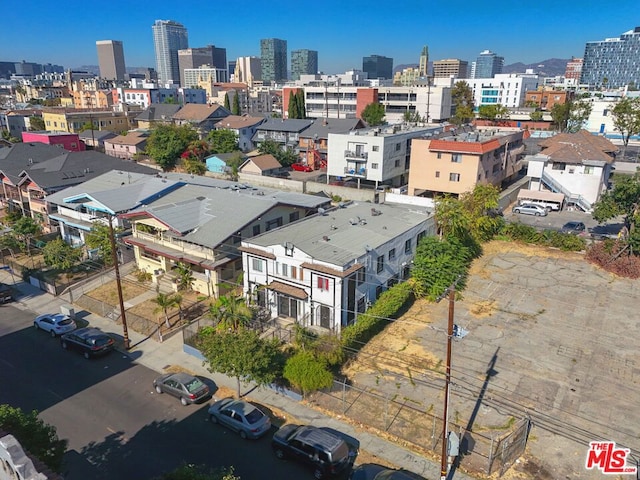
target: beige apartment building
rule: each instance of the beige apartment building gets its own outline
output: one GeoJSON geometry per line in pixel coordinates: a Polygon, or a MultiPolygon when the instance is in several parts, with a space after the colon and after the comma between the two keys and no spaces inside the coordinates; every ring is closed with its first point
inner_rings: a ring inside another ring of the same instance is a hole
{"type": "Polygon", "coordinates": [[[435,139],[412,139],[411,150],[408,190],[409,195],[433,198],[447,194],[457,196],[474,188],[476,184],[492,184],[498,186],[504,181],[514,176],[520,169],[524,151],[523,140],[529,136],[528,131],[519,129],[500,129],[496,127],[489,127],[468,132],[456,133],[454,131],[448,132],[447,136],[435,139]]]}
{"type": "Polygon", "coordinates": [[[107,130],[118,133],[129,130],[129,122],[126,112],[100,111],[61,108],[59,109],[44,109],[42,115],[46,130],[57,131],[62,131],[72,133],[79,133],[87,123],[93,124],[95,130],[107,130]]]}

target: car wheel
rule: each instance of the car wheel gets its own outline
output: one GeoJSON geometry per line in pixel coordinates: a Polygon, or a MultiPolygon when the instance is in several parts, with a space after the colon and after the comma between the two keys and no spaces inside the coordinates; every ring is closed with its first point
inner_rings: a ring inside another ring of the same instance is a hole
{"type": "Polygon", "coordinates": [[[279,448],[274,451],[276,457],[280,459],[284,459],[285,455],[283,450],[279,448]]]}
{"type": "Polygon", "coordinates": [[[242,439],[247,439],[247,434],[244,430],[240,430],[239,434],[242,439]]]}
{"type": "Polygon", "coordinates": [[[314,474],[314,478],[319,480],[323,478],[324,476],[322,470],[318,469],[315,469],[314,474]]]}
{"type": "Polygon", "coordinates": [[[56,334],[54,330],[51,330],[50,332],[50,336],[53,338],[57,337],[56,336],[56,334]]]}
{"type": "Polygon", "coordinates": [[[36,330],[39,330],[40,328],[37,322],[34,322],[34,326],[36,330]]]}
{"type": "Polygon", "coordinates": [[[85,351],[83,354],[84,358],[86,359],[90,359],[90,355],[88,351],[85,351]]]}
{"type": "Polygon", "coordinates": [[[155,387],[155,391],[159,394],[162,394],[163,392],[163,391],[160,385],[156,385],[155,387]]]}
{"type": "Polygon", "coordinates": [[[66,350],[68,347],[67,343],[64,341],[62,341],[61,344],[62,348],[66,350]]]}
{"type": "Polygon", "coordinates": [[[520,212],[520,210],[519,209],[515,209],[514,212],[519,214],[520,212]]]}
{"type": "Polygon", "coordinates": [[[218,421],[217,417],[214,416],[216,415],[210,414],[209,418],[210,418],[211,423],[216,424],[218,423],[218,421]]]}
{"type": "Polygon", "coordinates": [[[180,400],[180,401],[183,406],[187,406],[188,404],[188,402],[185,397],[181,397],[180,400]]]}
{"type": "Polygon", "coordinates": [[[534,215],[536,216],[540,216],[540,213],[539,212],[535,212],[534,215]]]}

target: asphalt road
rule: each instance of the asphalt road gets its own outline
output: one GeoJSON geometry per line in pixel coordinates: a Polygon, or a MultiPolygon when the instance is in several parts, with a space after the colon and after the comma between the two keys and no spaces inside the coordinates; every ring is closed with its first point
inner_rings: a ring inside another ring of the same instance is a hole
{"type": "MultiPolygon", "coordinates": [[[[535,227],[539,229],[560,230],[564,224],[570,221],[579,221],[584,223],[587,229],[596,228],[599,233],[617,234],[624,225],[622,218],[613,219],[604,224],[600,225],[590,214],[578,211],[570,211],[566,210],[558,212],[553,211],[549,212],[547,216],[537,216],[513,213],[510,208],[505,214],[505,220],[509,222],[518,222],[535,227]]],[[[588,233],[584,235],[588,236],[588,233]]]]}
{"type": "Polygon", "coordinates": [[[203,464],[213,467],[234,465],[235,473],[245,480],[268,478],[312,478],[312,472],[301,465],[276,459],[270,449],[270,434],[257,441],[243,440],[236,434],[208,421],[206,410],[209,403],[184,407],[173,397],[155,394],[151,383],[158,373],[135,363],[128,357],[115,351],[102,358],[87,360],[78,353],[62,350],[58,339],[52,339],[45,333],[34,329],[32,325],[34,314],[8,304],[0,306],[0,385],[0,401],[27,410],[37,409],[44,421],[55,426],[60,438],[69,439],[64,475],[67,480],[148,479],[169,471],[184,463],[203,464]]]}

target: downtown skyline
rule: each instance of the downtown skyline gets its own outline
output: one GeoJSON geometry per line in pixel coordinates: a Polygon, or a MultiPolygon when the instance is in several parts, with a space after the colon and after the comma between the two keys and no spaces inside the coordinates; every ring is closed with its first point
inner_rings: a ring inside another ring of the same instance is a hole
{"type": "Polygon", "coordinates": [[[510,0],[497,1],[488,6],[474,0],[465,3],[465,9],[453,9],[450,3],[407,0],[392,4],[357,0],[346,3],[330,0],[322,4],[322,12],[314,2],[244,2],[241,10],[236,3],[189,5],[176,9],[174,4],[162,0],[155,3],[153,9],[142,9],[124,0],[112,0],[106,9],[94,10],[83,7],[62,12],[49,2],[34,0],[30,11],[38,13],[25,18],[23,11],[6,11],[0,35],[0,61],[51,63],[70,68],[98,64],[96,45],[97,40],[118,40],[123,42],[126,67],[155,67],[152,26],[156,20],[173,20],[182,24],[188,30],[189,48],[201,47],[211,44],[227,49],[227,59],[232,61],[241,56],[260,56],[260,39],[279,38],[287,41],[289,69],[291,50],[307,49],[318,51],[318,69],[325,73],[340,73],[350,69],[362,69],[362,58],[374,54],[393,58],[393,65],[417,64],[422,46],[429,46],[429,60],[459,58],[472,63],[482,50],[488,49],[505,58],[505,64],[517,62],[531,63],[550,58],[583,57],[586,42],[618,36],[640,24],[627,18],[637,7],[637,1],[621,0],[614,9],[604,10],[601,2],[586,0],[579,7],[541,0],[525,7],[510,0]]]}

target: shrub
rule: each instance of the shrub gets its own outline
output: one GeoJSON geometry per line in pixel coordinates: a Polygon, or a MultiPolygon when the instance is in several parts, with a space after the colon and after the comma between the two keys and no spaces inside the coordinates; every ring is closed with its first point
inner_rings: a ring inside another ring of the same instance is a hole
{"type": "Polygon", "coordinates": [[[284,378],[292,385],[300,389],[305,396],[308,392],[330,387],[333,381],[333,376],[328,369],[325,361],[314,356],[313,353],[306,351],[300,351],[288,359],[285,364],[283,372],[284,378]]]}
{"type": "Polygon", "coordinates": [[[143,283],[148,282],[152,280],[152,274],[149,272],[145,270],[141,269],[136,269],[138,270],[135,270],[134,274],[138,282],[143,283]]]}
{"type": "Polygon", "coordinates": [[[588,261],[597,265],[605,270],[625,278],[640,278],[640,257],[631,255],[625,251],[626,244],[618,240],[605,240],[604,242],[594,243],[587,251],[586,257],[588,261]]]}

